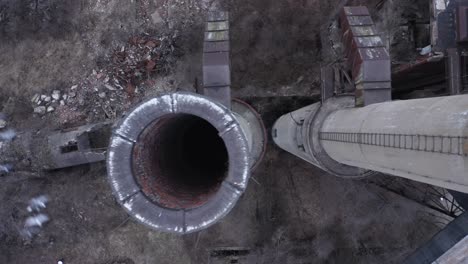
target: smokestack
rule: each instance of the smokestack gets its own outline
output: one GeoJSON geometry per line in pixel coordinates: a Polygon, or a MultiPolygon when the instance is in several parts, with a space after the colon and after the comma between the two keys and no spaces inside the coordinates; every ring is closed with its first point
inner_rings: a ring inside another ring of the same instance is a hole
{"type": "Polygon", "coordinates": [[[312,105],[283,116],[274,124],[273,135],[275,143],[285,150],[337,176],[348,178],[367,176],[377,172],[401,177],[461,192],[468,193],[468,95],[442,97],[380,103],[354,109],[354,98],[344,96],[331,98],[322,103],[312,105]]]}
{"type": "Polygon", "coordinates": [[[191,233],[207,228],[226,216],[246,189],[252,168],[260,161],[265,145],[264,129],[260,119],[241,103],[233,101],[232,111],[217,101],[201,95],[186,93],[177,93],[148,100],[134,108],[114,129],[107,160],[108,176],[115,195],[122,206],[138,221],[156,230],[181,234],[191,233]]]}

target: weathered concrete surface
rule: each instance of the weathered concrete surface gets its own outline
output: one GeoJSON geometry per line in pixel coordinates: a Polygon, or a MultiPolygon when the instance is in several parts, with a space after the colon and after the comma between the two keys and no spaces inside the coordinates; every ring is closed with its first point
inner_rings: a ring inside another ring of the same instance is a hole
{"type": "Polygon", "coordinates": [[[321,128],[321,144],[330,157],[341,163],[398,176],[462,192],[468,193],[468,95],[390,102],[377,104],[361,108],[339,110],[329,115],[321,128]]]}

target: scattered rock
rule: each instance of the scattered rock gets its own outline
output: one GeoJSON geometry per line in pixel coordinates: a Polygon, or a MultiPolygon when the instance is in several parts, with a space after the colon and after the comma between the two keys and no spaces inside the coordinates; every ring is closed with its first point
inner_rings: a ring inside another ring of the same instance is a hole
{"type": "Polygon", "coordinates": [[[40,102],[41,95],[40,94],[36,94],[32,97],[31,101],[32,103],[36,103],[40,102]]]}
{"type": "Polygon", "coordinates": [[[43,99],[44,103],[45,101],[46,103],[51,102],[52,99],[51,96],[47,96],[43,99]]]}
{"type": "Polygon", "coordinates": [[[68,95],[69,98],[72,98],[76,97],[76,92],[70,92],[68,95]]]}
{"type": "Polygon", "coordinates": [[[61,106],[64,106],[65,105],[65,101],[63,100],[61,100],[60,103],[61,106]]]}
{"type": "Polygon", "coordinates": [[[44,100],[48,97],[45,95],[41,95],[40,98],[42,100],[44,100]]]}
{"type": "Polygon", "coordinates": [[[39,215],[27,218],[25,222],[25,227],[33,227],[37,226],[38,227],[42,227],[45,223],[49,221],[49,217],[47,215],[43,214],[39,214],[39,215]]]}
{"type": "Polygon", "coordinates": [[[67,100],[69,96],[66,94],[65,93],[62,97],[64,101],[65,100],[66,101],[67,100]]]}
{"type": "Polygon", "coordinates": [[[52,98],[55,100],[59,100],[61,96],[61,92],[58,90],[54,90],[52,94],[52,98]]]}
{"type": "Polygon", "coordinates": [[[304,80],[304,76],[301,76],[297,79],[296,84],[302,83],[301,82],[304,80]]]}
{"type": "Polygon", "coordinates": [[[0,119],[0,129],[2,129],[6,127],[7,125],[7,124],[6,120],[2,119],[0,119]]]}
{"type": "Polygon", "coordinates": [[[44,106],[40,106],[35,108],[34,109],[34,113],[42,115],[46,113],[47,108],[44,106]]]}
{"type": "Polygon", "coordinates": [[[79,85],[73,85],[71,88],[71,90],[75,90],[78,86],[79,85]]]}
{"type": "Polygon", "coordinates": [[[109,90],[114,91],[117,89],[112,86],[108,84],[105,84],[105,87],[109,90]]]}
{"type": "Polygon", "coordinates": [[[97,95],[101,98],[105,98],[106,97],[106,93],[104,92],[102,92],[97,95]]]}
{"type": "Polygon", "coordinates": [[[5,174],[6,174],[12,171],[13,167],[11,164],[0,164],[0,175],[5,174]]]}
{"type": "Polygon", "coordinates": [[[55,109],[53,106],[49,106],[47,109],[47,113],[53,112],[55,109]]]}
{"type": "Polygon", "coordinates": [[[29,202],[27,209],[28,212],[39,212],[47,207],[47,202],[48,204],[49,199],[46,195],[42,195],[31,199],[29,202]]]}
{"type": "Polygon", "coordinates": [[[5,131],[0,132],[0,141],[9,141],[13,140],[16,136],[16,132],[12,129],[8,129],[5,131]]]}

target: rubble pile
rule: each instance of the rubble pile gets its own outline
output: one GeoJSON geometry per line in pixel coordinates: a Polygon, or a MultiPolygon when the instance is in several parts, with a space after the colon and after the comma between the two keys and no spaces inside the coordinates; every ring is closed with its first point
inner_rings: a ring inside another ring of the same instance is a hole
{"type": "Polygon", "coordinates": [[[175,50],[173,43],[176,35],[156,37],[145,35],[131,37],[125,45],[117,47],[113,50],[101,68],[92,70],[91,74],[80,82],[63,91],[55,90],[46,94],[35,94],[31,100],[36,115],[41,116],[56,112],[62,124],[82,119],[87,122],[92,122],[115,118],[129,108],[132,103],[142,98],[148,88],[152,88],[154,76],[167,74],[172,63],[171,57],[175,50]]]}
{"type": "Polygon", "coordinates": [[[35,94],[31,100],[34,106],[34,113],[41,115],[55,111],[58,106],[62,106],[66,105],[69,101],[69,99],[73,98],[77,93],[62,94],[60,90],[54,90],[50,95],[44,94],[35,94]]]}

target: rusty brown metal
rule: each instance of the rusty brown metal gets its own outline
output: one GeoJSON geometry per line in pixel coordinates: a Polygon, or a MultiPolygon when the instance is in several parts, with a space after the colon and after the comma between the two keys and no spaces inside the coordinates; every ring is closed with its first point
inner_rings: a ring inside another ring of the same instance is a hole
{"type": "Polygon", "coordinates": [[[144,130],[133,148],[133,161],[132,166],[135,177],[143,193],[154,202],[171,209],[192,209],[203,205],[216,193],[227,174],[228,154],[221,137],[218,136],[218,131],[206,121],[198,117],[187,114],[172,114],[159,119],[144,130]]]}
{"type": "Polygon", "coordinates": [[[355,94],[357,107],[391,100],[391,67],[389,54],[380,36],[377,31],[367,8],[362,6],[357,7],[344,7],[341,12],[340,17],[340,25],[342,29],[343,37],[343,42],[345,49],[345,54],[348,59],[348,63],[352,73],[352,77],[356,85],[356,92],[355,94]]]}

